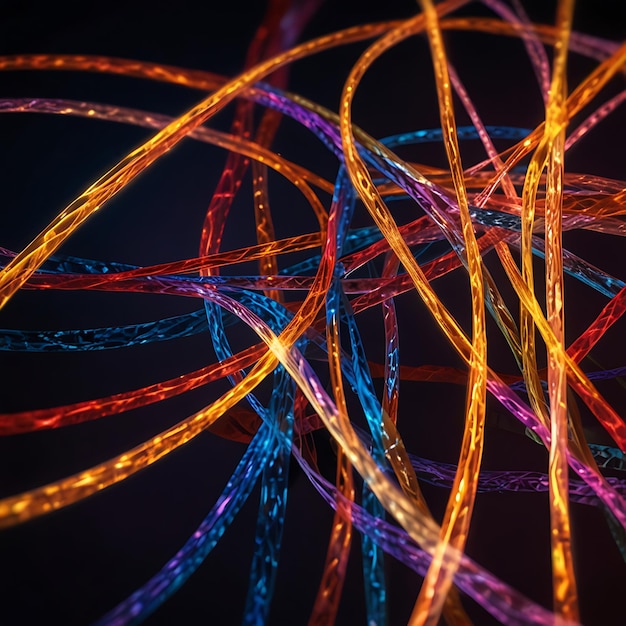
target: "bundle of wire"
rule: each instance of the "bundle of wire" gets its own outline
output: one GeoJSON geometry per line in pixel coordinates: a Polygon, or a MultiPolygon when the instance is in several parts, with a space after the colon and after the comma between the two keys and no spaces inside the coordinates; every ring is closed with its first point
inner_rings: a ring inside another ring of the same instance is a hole
{"type": "Polygon", "coordinates": [[[24,55],[0,58],[0,70],[99,72],[172,83],[209,94],[178,119],[113,105],[45,98],[3,98],[0,111],[84,117],[154,129],[152,135],[70,203],[21,252],[1,248],[0,306],[9,308],[18,290],[95,290],[197,298],[202,306],[193,313],[125,326],[69,330],[1,330],[0,345],[4,351],[41,352],[115,350],[205,333],[210,336],[217,360],[198,370],[109,396],[57,407],[0,414],[0,432],[4,437],[72,426],[159,402],[226,379],[231,387],[214,402],[122,454],[70,476],[0,500],[0,525],[6,528],[61,509],[125,480],[207,431],[248,445],[221,494],[195,532],[154,576],[97,622],[103,624],[141,623],[179,589],[209,555],[258,483],[262,484],[249,588],[242,616],[244,624],[263,624],[269,619],[289,491],[289,468],[295,461],[334,513],[323,571],[309,624],[332,624],[336,618],[355,530],[360,537],[367,624],[388,624],[385,560],[395,558],[422,575],[410,624],[469,624],[463,603],[476,602],[503,624],[576,624],[580,621],[570,522],[570,502],[597,506],[606,516],[618,550],[625,556],[626,481],[605,471],[623,469],[626,423],[595,387],[595,380],[622,377],[626,368],[583,372],[580,363],[626,311],[626,284],[562,247],[562,232],[581,229],[622,237],[626,182],[568,172],[567,151],[620,107],[626,92],[603,99],[603,88],[625,71],[626,46],[572,32],[573,1],[559,0],[554,26],[532,24],[516,1],[484,0],[494,17],[455,16],[466,0],[422,1],[408,20],[356,26],[296,45],[296,40],[319,3],[272,0],[248,53],[246,70],[234,78],[137,61],[80,55],[24,55]],[[185,137],[227,150],[227,162],[207,210],[197,258],[149,266],[63,256],[59,248],[83,223],[185,137]],[[554,605],[548,609],[527,598],[464,554],[477,492],[548,491],[554,605]],[[522,40],[545,104],[545,119],[534,129],[485,125],[447,57],[442,32],[466,30],[522,40]],[[441,128],[407,129],[407,133],[377,140],[352,122],[352,101],[372,63],[389,49],[414,36],[428,38],[437,90],[441,128]],[[402,437],[399,389],[401,379],[466,386],[465,414],[456,466],[413,456],[402,437]],[[336,113],[287,90],[288,67],[299,59],[362,40],[370,43],[346,78],[336,113]],[[481,470],[488,394],[545,449],[548,473],[481,470]],[[402,364],[396,298],[414,290],[465,367],[402,364]],[[338,163],[334,183],[271,150],[281,119],[289,117],[321,141],[338,163]],[[268,170],[275,170],[297,188],[318,222],[319,230],[281,239],[275,238],[268,170]],[[565,345],[565,273],[605,296],[606,304],[586,331],[565,345]],[[251,168],[257,244],[225,251],[221,243],[231,206],[251,168]],[[436,294],[436,279],[453,272],[467,274],[472,328],[468,333],[436,294]],[[378,306],[384,319],[383,364],[368,356],[359,314],[378,306]],[[487,362],[489,315],[508,345],[519,371],[504,375],[487,362]],[[336,482],[328,482],[317,465],[313,433],[325,428],[336,445],[336,482]],[[444,145],[447,169],[400,159],[403,147],[426,142],[444,145]],[[587,443],[577,402],[582,402],[614,442],[609,445],[587,443]],[[573,50],[594,60],[594,68],[579,84],[567,86],[568,54],[573,50]],[[449,490],[444,516],[436,519],[421,491],[423,481],[449,490]],[[498,261],[517,299],[512,310],[483,259],[487,255],[498,261]],[[468,168],[461,162],[462,142],[482,142],[486,158],[468,168]],[[231,329],[245,325],[256,334],[257,342],[240,351],[231,346],[231,329]],[[211,118],[231,103],[235,113],[231,134],[211,129],[211,118]],[[409,201],[420,216],[399,226],[389,204],[409,201]],[[545,259],[545,293],[538,293],[534,259],[545,259]],[[236,275],[237,263],[257,262],[259,275],[236,275]],[[369,226],[355,226],[355,207],[364,207],[372,218],[369,226]],[[472,123],[457,127],[454,99],[472,123]],[[269,380],[273,388],[266,401],[254,389],[269,380]],[[587,116],[573,129],[569,120],[582,113],[587,116]]]}

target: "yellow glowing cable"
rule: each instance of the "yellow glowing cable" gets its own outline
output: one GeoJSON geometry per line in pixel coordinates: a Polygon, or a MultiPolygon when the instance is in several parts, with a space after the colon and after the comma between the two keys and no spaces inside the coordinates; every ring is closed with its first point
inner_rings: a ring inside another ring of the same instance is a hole
{"type": "MultiPolygon", "coordinates": [[[[554,65],[546,112],[545,136],[547,140],[546,221],[545,233],[546,249],[546,293],[547,317],[555,338],[563,348],[556,354],[550,351],[548,361],[548,387],[550,403],[551,442],[549,460],[549,477],[554,610],[568,620],[577,620],[579,615],[576,582],[571,546],[571,534],[569,510],[569,488],[567,454],[568,441],[567,396],[567,382],[564,355],[564,301],[563,266],[561,234],[565,130],[567,122],[566,94],[567,90],[566,76],[568,41],[570,34],[574,0],[560,0],[557,11],[557,25],[560,35],[555,47],[554,65]]],[[[539,185],[539,178],[532,178],[529,173],[525,185],[539,185]]],[[[524,217],[525,206],[523,193],[522,212],[522,222],[524,217]]],[[[541,155],[541,143],[534,155],[541,155]]]]}
{"type": "Polygon", "coordinates": [[[457,136],[451,88],[446,56],[435,8],[430,0],[419,0],[424,12],[426,30],[429,40],[434,67],[443,137],[460,213],[463,238],[465,243],[471,291],[472,313],[472,338],[473,348],[470,359],[467,392],[465,424],[457,471],[442,524],[440,542],[421,589],[409,623],[437,626],[444,600],[451,585],[458,563],[450,563],[446,569],[442,565],[443,553],[449,543],[462,552],[466,543],[475,497],[484,441],[484,421],[485,417],[487,372],[486,363],[486,339],[482,261],[474,233],[470,215],[457,136]]]}

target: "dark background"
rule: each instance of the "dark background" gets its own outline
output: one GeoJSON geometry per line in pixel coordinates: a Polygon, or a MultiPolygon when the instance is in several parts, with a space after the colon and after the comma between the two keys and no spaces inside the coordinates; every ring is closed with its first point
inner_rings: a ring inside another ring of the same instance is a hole
{"type": "MultiPolygon", "coordinates": [[[[172,556],[208,512],[243,452],[244,446],[206,433],[149,469],[81,503],[0,534],[2,608],[0,624],[86,624],[99,617],[148,579],[172,556]]],[[[201,9],[188,0],[180,0],[160,10],[151,2],[70,5],[25,3],[3,9],[0,25],[0,54],[48,52],[115,55],[234,75],[242,68],[246,49],[264,12],[264,2],[232,0],[201,9]]],[[[151,132],[97,121],[34,115],[0,116],[0,183],[2,191],[0,245],[18,251],[93,180],[149,136],[151,132]]],[[[196,256],[202,219],[225,159],[222,151],[186,140],[111,202],[62,247],[62,253],[141,265],[196,256]]],[[[0,354],[0,412],[60,405],[134,388],[196,369],[215,359],[207,334],[192,338],[115,351],[80,354],[0,354]]],[[[0,440],[0,493],[6,496],[61,478],[114,456],[202,407],[227,388],[217,385],[159,405],[71,428],[0,440]]],[[[477,561],[545,607],[551,604],[548,503],[546,494],[488,494],[478,496],[467,552],[477,561]]],[[[445,36],[449,52],[486,123],[534,127],[542,118],[542,105],[520,42],[456,33],[445,36]]],[[[378,61],[359,89],[355,104],[354,120],[375,137],[439,125],[431,69],[425,39],[411,39],[378,61]]],[[[255,493],[201,569],[146,623],[155,624],[239,623],[245,598],[258,499],[255,493]]],[[[323,565],[332,512],[294,467],[281,561],[270,623],[304,624],[311,610],[323,565]]],[[[21,292],[0,313],[1,328],[84,328],[140,322],[197,310],[198,302],[159,296],[21,292]]],[[[0,74],[0,97],[63,97],[131,106],[173,115],[182,113],[202,96],[188,89],[117,77],[72,73],[13,72],[0,74]]],[[[621,624],[625,570],[599,510],[573,504],[573,528],[583,624],[621,624]]],[[[464,390],[450,385],[405,383],[401,390],[400,429],[411,452],[442,461],[455,463],[461,437],[464,390]]],[[[342,83],[365,43],[329,52],[294,65],[289,88],[336,110],[342,83]]],[[[414,294],[398,297],[403,363],[460,365],[414,294]]],[[[493,404],[490,408],[485,468],[546,470],[547,455],[493,404]]],[[[568,158],[568,169],[624,179],[624,115],[618,112],[578,146],[568,158]]],[[[412,15],[416,5],[409,0],[366,1],[328,0],[303,34],[305,39],[349,25],[412,15]]],[[[285,122],[274,149],[333,180],[337,164],[295,124],[285,122]]],[[[297,194],[275,176],[270,179],[278,236],[314,230],[315,222],[297,194]]],[[[586,259],[624,279],[621,243],[616,237],[567,233],[566,245],[586,259]]],[[[575,26],[589,33],[621,39],[626,21],[622,3],[580,1],[575,26]]],[[[417,576],[388,559],[391,625],[406,623],[419,588],[417,576]]],[[[568,342],[581,333],[604,304],[606,299],[567,279],[568,342]]],[[[338,624],[365,623],[357,535],[338,624]]],[[[223,249],[253,244],[252,211],[247,183],[233,209],[223,249]]],[[[462,274],[441,279],[435,287],[446,304],[468,327],[468,283],[462,274]]],[[[623,365],[623,326],[616,324],[593,354],[603,368],[623,365]]],[[[382,359],[382,321],[377,310],[362,316],[371,358],[382,359]]],[[[495,332],[489,358],[496,368],[511,373],[515,368],[495,332]]],[[[436,166],[446,163],[442,146],[428,145],[406,155],[436,166]]],[[[624,408],[623,389],[613,381],[599,387],[619,411],[624,408]]],[[[594,63],[573,55],[570,75],[572,85],[593,68],[594,63]]],[[[445,509],[446,491],[423,487],[438,519],[445,509]]],[[[324,436],[319,438],[319,455],[325,471],[332,476],[334,456],[324,436]]],[[[552,21],[552,2],[529,5],[532,20],[552,21]]],[[[468,599],[465,605],[477,624],[494,624],[493,619],[468,599]]],[[[467,145],[463,152],[466,165],[483,156],[475,145],[467,145]]],[[[228,130],[232,106],[211,123],[228,130]]],[[[604,93],[617,93],[625,85],[620,77],[604,93]]],[[[588,421],[592,441],[607,441],[588,421]]],[[[356,218],[360,226],[370,223],[362,211],[356,218]]],[[[411,207],[397,219],[414,219],[411,207]]],[[[506,282],[488,258],[500,285],[506,282]]]]}

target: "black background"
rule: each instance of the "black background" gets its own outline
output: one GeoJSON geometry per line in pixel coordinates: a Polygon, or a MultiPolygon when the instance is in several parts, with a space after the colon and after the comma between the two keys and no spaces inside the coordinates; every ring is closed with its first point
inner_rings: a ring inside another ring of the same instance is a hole
{"type": "MultiPolygon", "coordinates": [[[[178,549],[212,506],[242,453],[244,446],[206,434],[124,483],[59,512],[3,532],[0,536],[2,606],[0,624],[85,624],[99,617],[155,573],[178,549]]],[[[233,0],[199,9],[193,2],[182,0],[160,9],[152,2],[67,5],[23,3],[4,9],[0,25],[0,54],[48,52],[115,55],[234,75],[242,68],[247,47],[264,12],[264,2],[233,0]]],[[[151,132],[96,121],[34,115],[3,115],[0,120],[0,183],[2,191],[0,245],[18,251],[94,179],[146,138],[151,132]]],[[[63,246],[61,253],[140,264],[195,257],[203,216],[225,159],[221,151],[186,140],[117,197],[63,246]]],[[[123,391],[190,371],[215,359],[207,334],[192,338],[113,352],[82,354],[0,354],[0,412],[60,405],[123,391]]],[[[0,440],[0,495],[9,495],[61,478],[114,456],[205,405],[227,387],[219,385],[155,406],[72,428],[0,440]]],[[[545,607],[551,603],[548,500],[545,494],[487,494],[478,497],[468,551],[477,561],[545,607]]],[[[486,123],[534,127],[542,118],[542,105],[519,42],[457,33],[446,36],[447,49],[486,123]]],[[[439,125],[426,40],[414,38],[379,60],[358,90],[354,120],[375,137],[439,125]]],[[[191,580],[146,623],[151,624],[239,623],[242,613],[253,546],[256,493],[211,555],[191,580]]],[[[304,623],[311,609],[323,564],[332,513],[294,467],[283,549],[270,623],[304,623]]],[[[160,296],[20,292],[0,314],[0,326],[7,328],[75,328],[128,324],[196,310],[199,303],[160,296]]],[[[183,88],[117,77],[72,73],[13,72],[0,74],[0,97],[63,97],[131,106],[176,116],[202,96],[183,88]]],[[[573,528],[583,624],[620,624],[625,571],[599,510],[573,504],[573,528]]],[[[411,451],[440,461],[455,462],[461,436],[464,390],[449,385],[405,383],[401,392],[400,428],[411,451]]],[[[289,87],[335,110],[344,77],[365,46],[361,43],[295,64],[289,87]]],[[[415,295],[399,297],[402,362],[460,365],[415,295]]],[[[505,425],[487,430],[486,468],[545,470],[548,456],[493,404],[489,423],[505,425]]],[[[624,179],[624,115],[618,112],[570,153],[568,169],[624,179]]],[[[306,30],[304,39],[354,24],[413,15],[416,5],[409,0],[367,1],[327,0],[306,30]]],[[[337,164],[293,124],[286,122],[275,143],[276,150],[333,180],[337,164]]],[[[273,176],[271,192],[279,237],[311,230],[316,225],[297,193],[273,176]]],[[[620,242],[616,237],[567,233],[566,245],[589,261],[624,279],[620,242]]],[[[581,1],[577,7],[576,28],[620,40],[626,21],[621,3],[581,1]]],[[[390,620],[393,625],[407,622],[420,579],[389,559],[390,620]]],[[[604,304],[606,299],[567,279],[568,341],[580,334],[604,304]]],[[[365,623],[357,536],[338,620],[339,624],[365,623]]],[[[225,234],[224,249],[252,244],[254,237],[249,187],[245,185],[225,234]]],[[[467,279],[460,274],[437,281],[437,293],[468,327],[467,279]]],[[[623,365],[623,334],[618,323],[592,354],[604,368],[623,365]]],[[[382,359],[382,327],[379,311],[362,316],[372,359],[382,359]]],[[[515,371],[499,339],[495,335],[489,356],[496,369],[515,371]]],[[[444,165],[443,148],[430,145],[409,155],[432,165],[444,165]]],[[[425,486],[424,490],[438,519],[445,508],[446,492],[425,486]]],[[[613,382],[599,387],[618,410],[624,408],[623,389],[613,382]]],[[[574,55],[569,73],[573,85],[595,64],[574,55]]],[[[531,19],[551,22],[553,3],[531,3],[531,19]]],[[[322,436],[319,441],[322,466],[332,475],[333,453],[322,436]]],[[[496,623],[469,599],[466,604],[477,625],[496,623]]],[[[232,107],[211,123],[228,130],[232,107]]],[[[465,147],[466,164],[482,156],[475,145],[465,147]]],[[[624,86],[620,77],[604,93],[615,93],[624,86]]],[[[593,441],[606,439],[588,423],[593,441]]],[[[357,215],[358,224],[369,224],[366,215],[357,215]]]]}

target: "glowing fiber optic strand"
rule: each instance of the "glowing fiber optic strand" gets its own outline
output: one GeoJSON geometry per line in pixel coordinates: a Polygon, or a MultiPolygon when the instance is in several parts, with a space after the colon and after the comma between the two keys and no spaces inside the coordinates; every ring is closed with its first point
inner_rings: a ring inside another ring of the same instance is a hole
{"type": "MultiPolygon", "coordinates": [[[[349,509],[338,500],[332,523],[324,568],[309,621],[309,625],[335,623],[345,579],[352,538],[352,523],[349,509]]],[[[337,407],[347,421],[348,411],[343,387],[342,368],[345,364],[339,337],[339,310],[341,294],[339,282],[342,277],[342,265],[335,263],[334,276],[326,301],[326,349],[328,356],[330,380],[337,407]]],[[[384,571],[379,563],[381,556],[376,547],[363,543],[363,564],[366,604],[368,620],[374,620],[382,624],[386,623],[385,586],[384,571]],[[373,582],[379,582],[378,588],[373,582]]],[[[333,197],[333,204],[337,210],[337,227],[334,241],[336,258],[340,257],[344,246],[353,212],[355,199],[353,191],[349,185],[344,170],[340,168],[333,197]]],[[[351,463],[340,447],[337,454],[336,483],[337,492],[350,502],[354,502],[355,492],[351,463]]],[[[364,492],[364,503],[367,511],[380,518],[383,514],[375,501],[364,492]]],[[[376,438],[376,452],[381,451],[376,438]]]]}
{"type": "MultiPolygon", "coordinates": [[[[543,137],[529,163],[522,198],[522,275],[530,289],[534,289],[534,283],[530,249],[534,219],[534,207],[540,175],[547,163],[546,199],[546,295],[548,320],[557,342],[564,348],[563,319],[563,280],[561,238],[562,177],[566,114],[565,100],[566,92],[565,74],[567,54],[567,41],[571,27],[573,4],[572,0],[563,0],[558,3],[557,20],[560,36],[556,44],[552,78],[546,106],[546,119],[543,137]]],[[[566,457],[567,429],[566,369],[562,350],[556,355],[549,349],[548,382],[551,440],[549,460],[551,537],[554,610],[569,620],[578,620],[577,590],[571,551],[571,537],[568,498],[568,474],[566,457]]],[[[536,354],[534,344],[534,326],[528,310],[522,306],[520,313],[521,335],[523,347],[524,371],[536,370],[536,354]]],[[[537,377],[531,377],[526,384],[536,385],[537,377]]],[[[542,400],[537,398],[538,407],[542,400]]]]}
{"type": "MultiPolygon", "coordinates": [[[[350,510],[338,505],[334,518],[324,571],[310,620],[311,624],[335,621],[348,560],[352,533],[352,522],[350,518],[350,510]],[[324,603],[324,597],[329,597],[328,601],[324,603]]],[[[345,422],[349,422],[348,411],[344,391],[341,364],[341,345],[339,335],[339,310],[340,293],[338,283],[338,277],[341,267],[336,265],[334,269],[335,276],[330,286],[326,301],[327,348],[329,365],[330,382],[338,413],[345,422]]],[[[335,253],[339,257],[354,206],[354,197],[351,189],[347,189],[345,176],[340,170],[332,203],[336,206],[338,215],[336,231],[329,231],[329,235],[334,234],[335,253]]],[[[383,600],[381,610],[372,611],[373,600],[372,575],[380,574],[375,566],[369,573],[367,569],[366,560],[373,564],[380,555],[375,553],[370,554],[365,545],[363,558],[368,620],[377,619],[386,624],[386,609],[384,603],[384,575],[382,582],[383,600]]],[[[337,457],[337,474],[336,478],[338,493],[354,501],[354,489],[350,459],[342,451],[337,457]]],[[[365,500],[368,512],[373,513],[372,501],[365,500]]],[[[379,440],[374,439],[376,452],[380,451],[379,440]]],[[[374,508],[374,515],[381,513],[374,508]]]]}
{"type": "Polygon", "coordinates": [[[453,181],[460,214],[471,288],[472,316],[472,348],[469,367],[465,424],[457,473],[442,523],[440,542],[417,599],[410,622],[416,624],[437,624],[444,600],[450,588],[456,567],[454,561],[445,569],[442,561],[443,551],[449,543],[460,551],[464,549],[471,518],[484,442],[483,434],[486,405],[486,353],[487,347],[484,304],[484,288],[480,254],[472,226],[459,149],[447,61],[436,11],[430,0],[422,0],[421,5],[424,11],[425,27],[429,42],[434,66],[441,124],[444,135],[444,143],[453,181]]]}
{"type": "MultiPolygon", "coordinates": [[[[335,395],[340,397],[345,417],[348,417],[341,374],[341,348],[340,331],[341,321],[347,322],[349,332],[352,368],[356,378],[356,389],[373,437],[372,456],[380,466],[385,466],[385,453],[378,418],[380,411],[374,394],[367,384],[371,377],[363,375],[363,366],[367,367],[365,359],[359,354],[360,340],[352,322],[353,318],[346,309],[349,305],[339,282],[344,270],[343,264],[338,264],[336,270],[336,276],[331,287],[326,307],[327,315],[326,325],[333,333],[328,332],[328,348],[333,357],[331,365],[331,379],[335,395]]],[[[363,536],[361,541],[362,559],[367,615],[368,622],[386,624],[388,619],[387,612],[387,586],[385,576],[383,551],[367,536],[363,536]]],[[[345,168],[341,167],[337,184],[344,197],[341,202],[343,210],[337,234],[337,250],[340,257],[355,207],[355,195],[346,173],[345,168]]],[[[377,518],[384,518],[384,510],[365,482],[362,489],[361,497],[365,510],[377,518]]],[[[396,475],[400,477],[395,467],[396,475]]]]}
{"type": "Polygon", "coordinates": [[[207,330],[205,316],[203,310],[192,313],[143,323],[114,327],[62,330],[29,330],[1,329],[0,334],[0,350],[7,351],[47,352],[68,351],[83,351],[113,349],[160,341],[168,341],[201,333],[207,330]]]}

